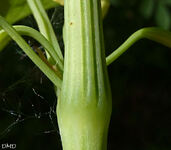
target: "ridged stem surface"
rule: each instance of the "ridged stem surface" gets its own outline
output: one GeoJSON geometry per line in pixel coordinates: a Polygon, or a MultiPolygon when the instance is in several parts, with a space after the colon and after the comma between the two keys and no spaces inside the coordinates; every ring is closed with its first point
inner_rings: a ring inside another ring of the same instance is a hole
{"type": "Polygon", "coordinates": [[[111,95],[107,72],[105,59],[104,52],[104,47],[102,25],[100,0],[64,0],[65,26],[65,49],[64,72],[62,88],[59,98],[57,108],[58,121],[62,140],[63,150],[106,150],[107,134],[111,111],[111,95]]]}

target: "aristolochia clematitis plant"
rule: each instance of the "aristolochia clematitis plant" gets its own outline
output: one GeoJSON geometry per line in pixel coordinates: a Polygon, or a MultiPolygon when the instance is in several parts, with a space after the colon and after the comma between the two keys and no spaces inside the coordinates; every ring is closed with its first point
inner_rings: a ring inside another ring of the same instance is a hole
{"type": "Polygon", "coordinates": [[[0,26],[4,29],[0,31],[0,48],[2,49],[12,38],[28,56],[53,83],[58,98],[57,109],[58,124],[62,141],[63,150],[107,150],[107,141],[108,129],[112,108],[111,94],[107,70],[107,66],[115,60],[139,39],[146,38],[160,43],[171,48],[171,33],[157,28],[145,28],[138,31],[128,38],[129,39],[105,59],[105,51],[103,38],[102,19],[107,12],[109,5],[109,0],[60,0],[55,0],[61,4],[64,4],[64,24],[63,33],[65,48],[65,56],[63,56],[51,24],[40,0],[26,0],[38,25],[40,32],[37,31],[29,27],[23,26],[12,26],[6,22],[4,18],[0,16],[0,26]],[[44,48],[46,52],[46,57],[40,49],[36,49],[36,54],[21,36],[23,35],[32,37],[40,43],[44,48]]]}

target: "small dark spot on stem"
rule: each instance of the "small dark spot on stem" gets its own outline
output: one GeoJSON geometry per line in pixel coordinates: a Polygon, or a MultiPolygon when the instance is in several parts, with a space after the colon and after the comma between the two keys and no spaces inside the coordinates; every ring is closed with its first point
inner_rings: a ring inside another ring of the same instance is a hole
{"type": "Polygon", "coordinates": [[[73,25],[73,22],[70,22],[70,25],[73,25]]]}

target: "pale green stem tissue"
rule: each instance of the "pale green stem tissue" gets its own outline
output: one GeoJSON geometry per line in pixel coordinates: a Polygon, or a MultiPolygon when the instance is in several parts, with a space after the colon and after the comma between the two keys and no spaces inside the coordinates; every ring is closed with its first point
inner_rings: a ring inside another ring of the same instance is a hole
{"type": "Polygon", "coordinates": [[[107,150],[107,141],[108,129],[112,107],[110,86],[109,84],[107,71],[104,52],[104,46],[102,25],[101,6],[99,0],[64,0],[65,26],[65,50],[64,71],[63,82],[61,92],[58,98],[57,111],[58,121],[62,142],[63,150],[107,150]]]}

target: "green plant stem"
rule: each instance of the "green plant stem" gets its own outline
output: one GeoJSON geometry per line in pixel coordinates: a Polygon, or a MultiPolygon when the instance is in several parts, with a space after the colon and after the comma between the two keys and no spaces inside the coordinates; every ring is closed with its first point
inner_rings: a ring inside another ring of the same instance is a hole
{"type": "MultiPolygon", "coordinates": [[[[30,27],[25,26],[21,25],[16,25],[18,26],[13,26],[13,27],[19,34],[23,36],[27,36],[31,37],[37,41],[48,51],[52,58],[56,61],[57,69],[61,75],[59,76],[62,76],[63,70],[63,62],[62,64],[59,60],[59,56],[55,52],[53,47],[46,38],[42,35],[36,30],[30,27]]],[[[4,46],[6,44],[9,44],[5,41],[7,40],[9,42],[11,39],[9,35],[3,30],[1,30],[0,35],[0,43],[1,43],[5,42],[4,46]]]]}
{"type": "MultiPolygon", "coordinates": [[[[62,62],[60,63],[63,63],[63,57],[60,47],[53,29],[49,19],[46,13],[40,0],[27,0],[29,6],[33,14],[38,25],[40,31],[49,41],[52,45],[54,47],[55,51],[59,57],[60,59],[58,60],[62,62]]],[[[50,56],[47,54],[48,59],[50,59],[50,56]]]]}
{"type": "Polygon", "coordinates": [[[108,66],[109,65],[113,62],[129,48],[136,42],[141,39],[145,38],[159,43],[166,46],[171,48],[171,32],[167,31],[157,28],[153,27],[148,27],[150,28],[144,28],[137,31],[130,36],[122,45],[106,58],[106,62],[108,66]]]}
{"type": "Polygon", "coordinates": [[[0,25],[11,37],[20,47],[28,56],[40,69],[56,86],[60,88],[61,86],[61,82],[62,82],[60,78],[57,75],[54,70],[53,70],[38,56],[25,41],[16,31],[13,27],[6,22],[3,17],[0,16],[0,25]]]}
{"type": "MultiPolygon", "coordinates": [[[[105,17],[108,11],[110,4],[110,0],[101,0],[101,4],[102,14],[103,19],[105,17]]],[[[60,4],[60,5],[64,5],[64,0],[53,0],[56,2],[60,4]]]]}
{"type": "Polygon", "coordinates": [[[108,128],[111,112],[111,93],[109,84],[107,71],[104,53],[104,46],[102,26],[101,6],[99,0],[64,0],[65,26],[65,51],[64,72],[62,88],[60,95],[58,99],[57,110],[58,121],[63,148],[63,150],[106,150],[107,146],[107,136],[108,128]]]}

